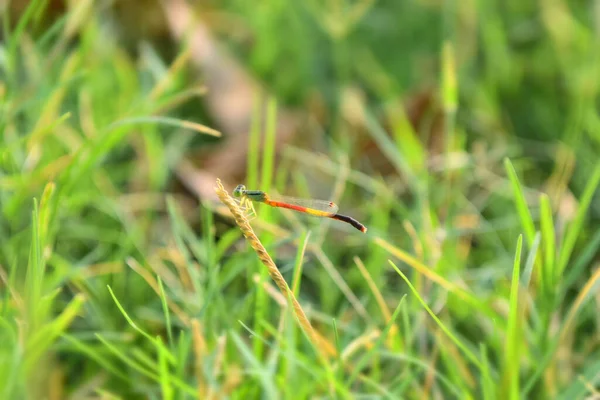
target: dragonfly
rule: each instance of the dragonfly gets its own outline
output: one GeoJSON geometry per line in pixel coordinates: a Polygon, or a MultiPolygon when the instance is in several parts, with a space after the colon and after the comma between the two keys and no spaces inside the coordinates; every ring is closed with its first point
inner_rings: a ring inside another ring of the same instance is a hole
{"type": "Polygon", "coordinates": [[[367,228],[355,219],[345,215],[338,214],[339,207],[332,201],[311,199],[304,199],[286,196],[272,197],[265,192],[260,190],[248,190],[242,183],[234,189],[233,193],[234,197],[239,198],[242,206],[252,210],[256,214],[253,203],[263,203],[273,207],[289,209],[317,217],[329,218],[347,223],[362,232],[366,234],[367,228]]]}

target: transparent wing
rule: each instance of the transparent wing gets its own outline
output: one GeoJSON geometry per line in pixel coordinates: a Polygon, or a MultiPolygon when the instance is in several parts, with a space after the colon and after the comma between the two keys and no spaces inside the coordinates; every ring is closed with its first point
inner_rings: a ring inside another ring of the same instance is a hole
{"type": "Polygon", "coordinates": [[[327,200],[323,200],[307,199],[284,196],[274,196],[271,200],[284,203],[315,210],[333,214],[336,214],[339,208],[336,204],[332,202],[327,200]]]}

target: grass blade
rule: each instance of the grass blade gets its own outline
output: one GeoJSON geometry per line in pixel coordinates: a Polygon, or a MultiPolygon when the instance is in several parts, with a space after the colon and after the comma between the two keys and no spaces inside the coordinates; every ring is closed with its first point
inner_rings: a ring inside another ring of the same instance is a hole
{"type": "Polygon", "coordinates": [[[496,393],[494,389],[494,382],[490,374],[490,367],[488,358],[487,354],[487,350],[483,342],[480,346],[481,357],[482,363],[482,379],[481,383],[482,391],[482,398],[485,400],[496,400],[496,393]]]}
{"type": "Polygon", "coordinates": [[[472,363],[481,370],[483,366],[482,366],[481,362],[457,337],[435,314],[429,307],[408,279],[396,265],[392,261],[388,261],[392,266],[407,284],[411,290],[418,300],[428,313],[434,320],[440,328],[453,343],[463,351],[463,352],[472,363]]]}
{"type": "Polygon", "coordinates": [[[231,332],[231,336],[236,347],[239,351],[241,356],[248,361],[253,370],[252,374],[257,376],[261,384],[265,398],[271,399],[275,399],[279,398],[278,392],[275,386],[267,369],[263,367],[259,361],[254,355],[254,354],[237,333],[231,332]]]}
{"type": "Polygon", "coordinates": [[[530,246],[532,244],[535,234],[535,227],[534,222],[527,204],[525,198],[523,190],[514,167],[508,158],[505,158],[504,162],[505,168],[510,179],[516,207],[527,242],[530,246]]]}
{"type": "Polygon", "coordinates": [[[555,286],[555,282],[554,278],[557,276],[554,270],[555,266],[555,259],[556,249],[554,224],[549,199],[545,193],[540,196],[540,225],[542,237],[543,249],[543,267],[541,271],[541,283],[545,293],[551,293],[555,286]]]}
{"type": "Polygon", "coordinates": [[[378,338],[374,345],[368,351],[354,366],[352,373],[346,382],[346,386],[351,387],[360,372],[365,366],[371,358],[375,355],[377,350],[382,346],[389,334],[390,330],[394,325],[396,319],[404,303],[405,297],[404,295],[399,302],[390,320],[386,324],[385,328],[378,338]]]}
{"type": "Polygon", "coordinates": [[[163,345],[160,337],[157,337],[156,340],[157,345],[156,349],[158,356],[158,367],[159,378],[161,389],[162,395],[162,399],[169,400],[173,399],[173,388],[170,381],[170,375],[169,370],[168,359],[167,354],[171,355],[163,345]]]}
{"type": "Polygon", "coordinates": [[[522,287],[525,289],[529,288],[531,277],[533,273],[533,269],[535,264],[541,239],[541,236],[539,232],[536,232],[533,243],[529,252],[525,265],[521,281],[522,281],[522,287]]]}
{"type": "Polygon", "coordinates": [[[596,167],[584,190],[575,218],[569,226],[560,250],[560,254],[557,268],[555,272],[555,279],[559,279],[567,265],[570,259],[576,241],[583,227],[584,218],[586,214],[594,195],[600,181],[600,162],[596,167]]]}
{"type": "MultiPolygon", "coordinates": [[[[156,346],[161,348],[165,346],[164,345],[151,336],[137,325],[124,309],[116,297],[110,286],[107,285],[108,291],[109,289],[110,294],[118,308],[121,313],[132,328],[143,336],[156,346]]],[[[171,354],[167,352],[169,357],[169,361],[174,364],[175,360],[171,354]]]]}
{"type": "Polygon", "coordinates": [[[509,309],[508,323],[506,337],[504,359],[504,372],[503,374],[505,382],[504,390],[508,390],[508,398],[515,400],[519,398],[520,346],[520,342],[522,335],[520,329],[520,318],[521,314],[519,308],[519,281],[523,235],[519,235],[517,243],[513,268],[509,309]]]}

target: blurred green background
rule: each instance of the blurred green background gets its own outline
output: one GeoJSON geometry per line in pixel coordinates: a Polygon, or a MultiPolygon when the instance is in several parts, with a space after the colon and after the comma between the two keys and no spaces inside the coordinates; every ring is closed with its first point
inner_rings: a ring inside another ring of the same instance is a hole
{"type": "Polygon", "coordinates": [[[600,118],[599,113],[600,1],[407,0],[305,1],[102,1],[15,0],[1,3],[0,97],[0,399],[374,398],[403,399],[578,399],[600,397],[599,247],[600,118]],[[303,333],[281,294],[213,190],[218,177],[230,192],[238,183],[270,193],[332,200],[369,228],[365,235],[338,221],[323,220],[260,205],[251,223],[317,331],[337,349],[337,355],[325,359],[303,333]]]}

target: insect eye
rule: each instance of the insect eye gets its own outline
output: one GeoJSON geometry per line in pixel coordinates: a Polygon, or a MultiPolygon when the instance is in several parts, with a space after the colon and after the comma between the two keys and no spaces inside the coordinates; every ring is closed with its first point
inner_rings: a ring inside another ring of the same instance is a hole
{"type": "Polygon", "coordinates": [[[240,197],[244,190],[245,190],[245,186],[241,184],[234,189],[233,194],[236,197],[240,197]]]}

